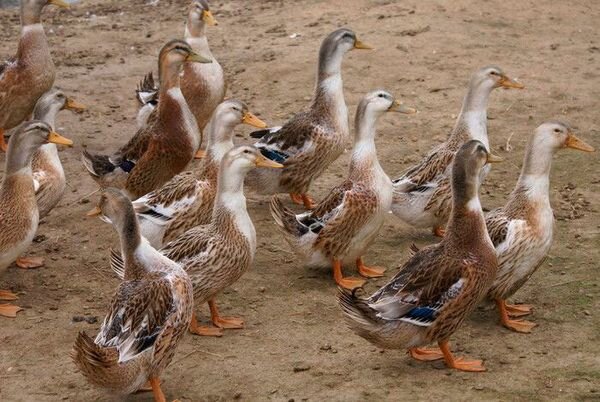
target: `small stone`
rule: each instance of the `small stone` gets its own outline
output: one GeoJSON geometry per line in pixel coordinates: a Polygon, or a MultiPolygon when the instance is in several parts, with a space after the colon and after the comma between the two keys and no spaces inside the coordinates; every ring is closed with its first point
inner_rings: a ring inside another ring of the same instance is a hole
{"type": "Polygon", "coordinates": [[[484,386],[480,384],[478,384],[474,386],[474,389],[479,391],[484,390],[484,386]]]}
{"type": "Polygon", "coordinates": [[[298,372],[302,372],[310,370],[311,367],[307,364],[302,362],[298,362],[293,365],[293,370],[296,374],[298,372]]]}
{"type": "Polygon", "coordinates": [[[587,316],[591,316],[591,312],[587,310],[584,310],[583,313],[587,316]]]}
{"type": "Polygon", "coordinates": [[[234,400],[238,400],[241,399],[242,395],[242,393],[240,392],[236,392],[233,397],[234,400]]]}

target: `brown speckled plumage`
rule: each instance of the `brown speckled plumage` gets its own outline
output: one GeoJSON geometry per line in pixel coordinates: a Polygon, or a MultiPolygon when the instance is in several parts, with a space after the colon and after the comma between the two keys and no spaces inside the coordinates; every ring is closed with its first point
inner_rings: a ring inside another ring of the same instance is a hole
{"type": "Polygon", "coordinates": [[[113,298],[99,333],[93,341],[84,331],[79,333],[72,352],[72,357],[77,367],[92,384],[123,394],[135,392],[151,378],[158,378],[170,363],[177,347],[191,321],[193,304],[192,286],[189,278],[181,266],[162,255],[141,238],[133,209],[129,200],[116,189],[106,189],[100,204],[101,212],[112,221],[121,238],[121,253],[125,256],[124,277],[113,298]]]}
{"type": "Polygon", "coordinates": [[[446,234],[440,243],[416,251],[389,283],[368,298],[362,298],[353,293],[341,291],[339,300],[350,328],[362,337],[379,346],[387,348],[410,348],[422,346],[432,342],[447,341],[485,294],[493,280],[497,267],[495,251],[487,233],[480,205],[472,200],[477,199],[479,171],[484,164],[487,153],[483,144],[477,141],[469,141],[459,151],[453,165],[453,208],[446,234]]]}

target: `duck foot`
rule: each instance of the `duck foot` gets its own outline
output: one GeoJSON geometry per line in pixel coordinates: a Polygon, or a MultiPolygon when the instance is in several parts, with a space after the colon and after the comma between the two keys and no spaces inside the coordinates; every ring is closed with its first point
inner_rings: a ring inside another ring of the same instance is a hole
{"type": "Polygon", "coordinates": [[[314,199],[307,194],[291,193],[290,192],[290,197],[293,202],[298,205],[303,205],[306,209],[310,210],[314,209],[316,205],[314,199]]]}
{"type": "Polygon", "coordinates": [[[441,227],[437,226],[439,227],[434,227],[432,232],[434,236],[439,237],[444,237],[445,233],[445,229],[441,227]]]}
{"type": "Polygon", "coordinates": [[[382,277],[386,269],[382,267],[369,267],[365,265],[361,256],[356,261],[356,265],[358,269],[360,275],[367,278],[373,278],[382,277]]]}
{"type": "Polygon", "coordinates": [[[10,318],[15,318],[18,312],[24,309],[21,308],[21,307],[14,305],[6,303],[2,304],[0,304],[0,316],[10,318]]]}
{"type": "Polygon", "coordinates": [[[508,315],[512,317],[520,317],[528,315],[532,313],[532,309],[533,307],[532,305],[520,304],[509,304],[505,303],[505,307],[508,315]]]}
{"type": "Polygon", "coordinates": [[[194,159],[201,159],[205,158],[207,154],[206,150],[200,149],[198,149],[194,156],[194,159]]]}
{"type": "Polygon", "coordinates": [[[17,258],[16,263],[17,267],[24,269],[32,269],[42,267],[44,264],[44,259],[40,257],[21,257],[17,258]]]}
{"type": "Polygon", "coordinates": [[[503,326],[516,332],[523,333],[531,333],[532,330],[537,324],[524,320],[514,320],[510,319],[509,314],[505,300],[501,299],[496,299],[496,303],[500,316],[501,322],[503,326]]]}
{"type": "Polygon", "coordinates": [[[452,354],[450,350],[449,345],[447,341],[443,341],[438,343],[444,359],[445,363],[448,367],[456,369],[461,371],[474,372],[481,372],[486,371],[481,360],[466,360],[462,357],[455,358],[452,354]]]}
{"type": "Polygon", "coordinates": [[[220,337],[224,334],[221,328],[209,327],[204,327],[199,325],[194,314],[191,322],[189,328],[190,333],[201,336],[211,336],[220,337]]]}
{"type": "Polygon", "coordinates": [[[216,300],[213,298],[208,301],[211,314],[211,319],[214,325],[219,328],[224,329],[240,329],[244,328],[244,322],[242,319],[233,317],[223,317],[219,315],[219,312],[216,304],[216,300]]]}
{"type": "Polygon", "coordinates": [[[18,298],[16,294],[7,290],[0,290],[0,300],[9,301],[17,300],[18,298]]]}
{"type": "Polygon", "coordinates": [[[153,391],[152,385],[150,381],[147,381],[146,383],[137,390],[136,389],[135,393],[143,393],[153,391]]]}
{"type": "Polygon", "coordinates": [[[340,260],[333,260],[333,273],[335,282],[341,287],[347,289],[351,290],[358,287],[362,287],[366,282],[364,279],[353,277],[343,277],[342,269],[342,265],[340,260]]]}
{"type": "Polygon", "coordinates": [[[444,358],[442,351],[438,348],[410,348],[409,351],[410,356],[416,360],[421,361],[432,361],[439,360],[444,358]]]}
{"type": "Polygon", "coordinates": [[[160,384],[160,380],[156,377],[153,377],[149,380],[151,385],[154,396],[154,398],[155,402],[166,402],[166,399],[162,391],[160,384]]]}
{"type": "Polygon", "coordinates": [[[4,135],[5,132],[4,129],[0,128],[0,149],[4,152],[6,153],[8,148],[8,145],[5,140],[4,135]]]}

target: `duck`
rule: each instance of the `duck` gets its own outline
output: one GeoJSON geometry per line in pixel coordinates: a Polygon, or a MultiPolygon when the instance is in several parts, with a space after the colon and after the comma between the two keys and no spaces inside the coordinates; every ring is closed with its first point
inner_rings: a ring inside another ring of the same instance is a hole
{"type": "Polygon", "coordinates": [[[315,202],[307,193],[312,182],[322,174],[326,168],[342,154],[349,138],[348,113],[344,98],[341,68],[344,55],[353,49],[373,49],[370,45],[360,41],[352,30],[343,28],[331,32],[322,42],[319,53],[316,86],[313,98],[308,110],[296,114],[281,127],[272,127],[252,133],[251,137],[259,139],[254,145],[268,158],[283,164],[285,168],[276,171],[256,170],[248,174],[248,187],[259,194],[289,193],[292,201],[310,210],[315,206],[315,202]]]}
{"type": "MultiPolygon", "coordinates": [[[[487,108],[490,95],[495,88],[512,88],[523,89],[524,85],[509,77],[498,66],[487,66],[478,70],[472,75],[462,107],[450,136],[445,142],[435,147],[416,165],[411,167],[400,177],[394,180],[394,196],[391,210],[393,214],[409,225],[419,228],[432,228],[433,234],[437,236],[443,236],[445,225],[449,217],[452,203],[452,197],[450,189],[450,167],[457,151],[463,143],[471,139],[476,139],[482,142],[489,151],[490,147],[487,131],[487,108]]],[[[489,171],[489,165],[481,172],[484,177],[489,171]]]]}
{"type": "MultiPolygon", "coordinates": [[[[39,267],[43,265],[43,259],[34,257],[26,258],[18,256],[23,254],[31,244],[38,228],[39,217],[31,165],[32,156],[38,148],[49,142],[66,145],[72,145],[72,141],[54,132],[48,124],[37,120],[33,120],[23,125],[21,129],[12,135],[10,139],[6,158],[5,175],[0,188],[0,244],[0,273],[3,273],[10,264],[16,261],[17,267],[26,269],[39,267]]],[[[21,308],[10,304],[0,304],[0,316],[14,317],[21,308]]],[[[0,293],[0,300],[9,301],[18,299],[15,294],[3,289],[0,293]]]]}
{"type": "Polygon", "coordinates": [[[418,250],[414,247],[413,254],[389,282],[369,297],[361,296],[362,288],[351,290],[339,288],[338,301],[348,325],[353,332],[373,344],[385,349],[407,349],[413,358],[423,361],[443,359],[448,367],[459,370],[477,372],[485,371],[485,367],[480,360],[470,360],[452,355],[449,339],[479,302],[484,298],[495,276],[498,264],[495,250],[487,232],[485,221],[479,198],[480,173],[486,164],[496,162],[502,159],[489,153],[486,145],[477,140],[469,140],[460,147],[452,162],[452,210],[445,235],[440,242],[418,250]],[[437,341],[439,348],[424,348],[424,346],[437,341]]]}
{"type": "Polygon", "coordinates": [[[390,209],[392,198],[392,183],[378,161],[375,143],[375,126],[378,119],[387,112],[394,111],[414,114],[416,110],[405,106],[384,90],[376,90],[363,97],[357,108],[355,122],[356,129],[354,147],[347,179],[333,189],[314,209],[297,215],[284,205],[279,197],[273,196],[271,200],[271,212],[276,224],[291,247],[307,265],[316,266],[332,265],[334,279],[339,286],[349,289],[362,286],[365,280],[352,277],[343,277],[342,265],[347,262],[355,262],[361,276],[368,278],[383,276],[384,269],[377,267],[369,267],[364,264],[362,256],[376,237],[386,218],[390,209]]]}
{"type": "Polygon", "coordinates": [[[92,178],[103,188],[111,187],[120,188],[132,199],[137,199],[162,185],[184,169],[193,158],[199,144],[199,136],[195,119],[182,94],[180,87],[180,71],[185,62],[210,63],[210,60],[194,52],[186,42],[179,40],[172,40],[163,46],[159,54],[160,98],[156,118],[151,119],[145,127],[137,131],[133,138],[113,155],[92,154],[85,149],[82,155],[82,162],[92,178]]]}
{"type": "Polygon", "coordinates": [[[98,213],[101,219],[112,224],[120,238],[122,254],[125,258],[124,269],[124,280],[118,285],[98,334],[93,340],[85,331],[78,332],[71,354],[74,364],[90,383],[119,394],[128,394],[138,391],[149,381],[156,402],[166,402],[160,383],[160,376],[170,364],[179,345],[183,339],[192,317],[193,301],[192,283],[182,266],[167,258],[155,249],[141,236],[134,210],[129,199],[118,189],[106,188],[100,200],[98,213]]]}
{"type": "MultiPolygon", "coordinates": [[[[64,193],[66,186],[66,180],[64,171],[58,153],[57,145],[53,143],[48,143],[41,146],[34,154],[32,160],[32,170],[40,219],[44,217],[58,204],[64,193]]],[[[50,91],[46,92],[38,101],[33,112],[33,120],[38,120],[44,122],[54,129],[57,114],[62,110],[69,110],[79,113],[86,109],[84,105],[72,98],[67,96],[63,91],[54,86],[50,91]]]]}
{"type": "Polygon", "coordinates": [[[17,54],[0,64],[0,150],[7,152],[7,145],[4,136],[7,131],[14,128],[29,118],[40,96],[52,88],[55,78],[55,68],[41,21],[41,14],[46,5],[53,5],[64,8],[70,8],[69,4],[62,0],[21,0],[20,14],[22,27],[17,54]]]}
{"type": "Polygon", "coordinates": [[[554,216],[549,197],[551,163],[554,154],[561,149],[568,148],[586,152],[594,152],[593,147],[577,137],[568,123],[552,120],[544,123],[537,127],[527,146],[521,172],[516,185],[505,205],[486,214],[486,221],[488,232],[497,253],[499,267],[494,281],[488,293],[488,297],[495,302],[500,316],[500,321],[504,327],[519,333],[530,333],[537,324],[515,317],[522,317],[531,313],[533,306],[521,304],[507,304],[506,300],[516,293],[545,261],[553,241],[554,216]]]}
{"type": "Polygon", "coordinates": [[[141,227],[142,234],[154,246],[159,248],[193,227],[210,223],[217,190],[218,171],[222,159],[227,152],[234,147],[233,140],[233,130],[240,124],[247,124],[254,127],[267,127],[265,123],[248,110],[248,106],[242,101],[231,99],[223,102],[216,108],[208,128],[208,140],[206,156],[202,160],[202,164],[198,172],[188,171],[183,172],[176,176],[160,188],[144,196],[133,202],[141,227]]]}
{"type": "MultiPolygon", "coordinates": [[[[186,26],[184,34],[184,39],[196,53],[201,54],[213,62],[204,64],[184,64],[181,80],[181,90],[197,122],[199,132],[201,136],[215,109],[224,99],[226,91],[226,86],[223,69],[211,51],[206,34],[206,26],[216,26],[218,23],[211,11],[208,1],[204,0],[192,0],[189,6],[186,26]]],[[[154,83],[151,75],[147,75],[141,83],[137,91],[137,97],[140,102],[141,107],[138,113],[138,123],[143,127],[158,102],[158,88],[154,83]]]]}
{"type": "MultiPolygon", "coordinates": [[[[209,224],[196,226],[165,245],[160,251],[166,257],[182,265],[190,277],[194,288],[194,299],[196,307],[208,301],[213,327],[200,326],[194,313],[189,329],[192,334],[204,336],[221,336],[224,329],[238,329],[244,327],[244,322],[241,318],[220,316],[215,297],[222,291],[237,281],[251,267],[256,251],[256,235],[255,228],[248,213],[243,189],[245,176],[249,170],[256,167],[263,168],[281,168],[282,165],[266,158],[252,146],[239,146],[228,151],[222,159],[218,174],[217,195],[214,203],[212,218],[209,224]]],[[[123,260],[118,252],[112,251],[111,256],[111,267],[121,278],[123,275],[123,260]]]]}

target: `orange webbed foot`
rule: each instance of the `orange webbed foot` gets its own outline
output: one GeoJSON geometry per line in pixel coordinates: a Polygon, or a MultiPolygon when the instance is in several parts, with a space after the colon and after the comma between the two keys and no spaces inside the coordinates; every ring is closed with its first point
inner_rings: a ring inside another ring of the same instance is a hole
{"type": "Polygon", "coordinates": [[[507,328],[519,333],[531,333],[533,328],[537,326],[537,324],[529,321],[523,320],[513,320],[509,319],[507,320],[503,320],[502,324],[507,328]]]}
{"type": "Polygon", "coordinates": [[[289,195],[292,202],[298,205],[303,205],[302,195],[297,193],[290,193],[289,195]]]}
{"type": "Polygon", "coordinates": [[[466,360],[462,357],[455,358],[450,350],[449,345],[447,341],[442,341],[438,343],[443,356],[445,363],[449,368],[453,368],[461,371],[474,372],[482,372],[486,370],[481,360],[466,360]]]}
{"type": "Polygon", "coordinates": [[[42,267],[44,264],[44,259],[40,257],[19,257],[16,261],[17,268],[18,267],[24,269],[32,269],[42,267]]]}
{"type": "Polygon", "coordinates": [[[442,351],[438,348],[410,348],[409,351],[410,356],[415,359],[421,361],[432,361],[439,360],[444,358],[442,351]]]}
{"type": "Polygon", "coordinates": [[[351,290],[355,288],[361,287],[367,282],[363,279],[354,277],[344,277],[342,271],[342,265],[340,260],[334,259],[332,263],[333,273],[334,279],[337,284],[341,287],[346,289],[351,290]]]}
{"type": "Polygon", "coordinates": [[[362,260],[362,258],[358,258],[356,261],[356,264],[360,275],[367,278],[373,278],[382,277],[385,271],[385,268],[381,267],[370,267],[366,266],[362,260]]]}
{"type": "Polygon", "coordinates": [[[437,227],[433,228],[433,234],[437,237],[444,237],[445,233],[445,229],[441,227],[437,227]]]}
{"type": "Polygon", "coordinates": [[[189,328],[190,333],[201,336],[212,336],[219,337],[223,335],[223,332],[221,328],[209,327],[204,327],[199,325],[196,318],[195,314],[194,314],[191,322],[189,328]]]}
{"type": "Polygon", "coordinates": [[[6,290],[0,290],[0,300],[9,301],[17,300],[18,299],[17,295],[10,291],[6,290]]]}
{"type": "Polygon", "coordinates": [[[218,317],[213,320],[213,324],[219,328],[224,329],[240,329],[244,328],[244,322],[242,319],[234,317],[218,317]]]}
{"type": "MultiPolygon", "coordinates": [[[[504,299],[496,299],[495,301],[497,306],[500,317],[501,322],[503,326],[516,332],[523,333],[531,333],[532,329],[538,324],[523,320],[514,320],[510,318],[509,306],[515,311],[516,310],[517,315],[520,311],[521,315],[527,315],[526,311],[531,311],[531,306],[518,306],[523,308],[515,309],[514,305],[507,305],[504,299]]],[[[519,316],[514,314],[513,314],[513,316],[519,316]]]]}
{"type": "Polygon", "coordinates": [[[9,318],[15,318],[18,312],[24,309],[21,308],[21,307],[14,305],[6,303],[4,304],[0,304],[0,316],[6,317],[9,318]]]}
{"type": "Polygon", "coordinates": [[[6,153],[8,149],[8,145],[5,140],[4,135],[4,131],[1,127],[0,129],[0,149],[4,152],[6,153]]]}
{"type": "Polygon", "coordinates": [[[506,310],[508,315],[514,317],[520,317],[528,315],[532,313],[532,309],[533,307],[532,305],[520,304],[505,304],[506,310]]]}
{"type": "Polygon", "coordinates": [[[195,159],[201,159],[205,158],[207,154],[206,150],[200,149],[195,153],[194,158],[195,159]]]}

